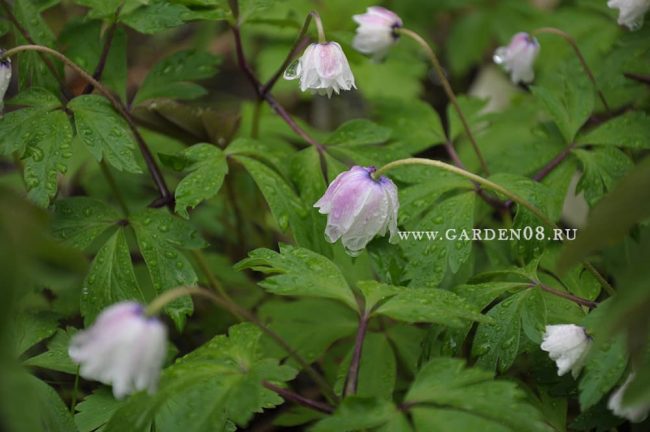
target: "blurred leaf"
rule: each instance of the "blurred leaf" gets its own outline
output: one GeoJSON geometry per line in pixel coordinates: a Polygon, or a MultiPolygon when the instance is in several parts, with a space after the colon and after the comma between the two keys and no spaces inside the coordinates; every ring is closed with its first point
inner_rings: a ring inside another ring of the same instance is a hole
{"type": "Polygon", "coordinates": [[[47,351],[30,358],[22,363],[26,366],[33,366],[75,375],[77,373],[78,367],[68,355],[69,342],[71,337],[77,330],[69,327],[67,330],[58,329],[53,337],[47,344],[47,351]]]}
{"type": "Polygon", "coordinates": [[[176,205],[176,212],[185,218],[189,218],[187,208],[194,208],[202,201],[210,198],[216,195],[223,184],[224,178],[228,171],[228,166],[223,152],[216,146],[209,144],[196,144],[181,153],[182,157],[191,165],[186,169],[192,172],[185,176],[177,186],[175,191],[176,205]]]}
{"type": "Polygon", "coordinates": [[[365,145],[382,143],[388,140],[391,136],[391,130],[364,119],[355,119],[347,122],[341,126],[328,137],[324,144],[329,145],[365,145]]]}
{"type": "Polygon", "coordinates": [[[95,391],[86,397],[76,405],[76,413],[74,419],[79,432],[90,432],[97,431],[108,422],[110,418],[125,402],[116,400],[108,389],[103,387],[95,391]]]}
{"type": "Polygon", "coordinates": [[[93,261],[83,286],[81,297],[81,312],[85,319],[86,325],[90,325],[103,309],[117,302],[129,300],[144,304],[145,298],[136,280],[126,239],[122,228],[119,228],[109,239],[98,252],[93,261]]]}
{"type": "Polygon", "coordinates": [[[408,421],[405,416],[392,402],[380,398],[368,397],[352,396],[344,399],[334,414],[320,421],[310,430],[313,432],[350,432],[369,429],[376,430],[400,432],[407,432],[411,431],[408,421]]]}
{"type": "Polygon", "coordinates": [[[603,147],[589,151],[578,149],[572,151],[582,163],[582,168],[584,173],[576,188],[576,193],[583,191],[586,199],[590,205],[594,205],[607,191],[611,190],[616,183],[632,168],[633,164],[631,160],[625,153],[614,147],[603,147]]]}
{"type": "Polygon", "coordinates": [[[269,275],[260,285],[272,294],[281,295],[314,297],[334,299],[342,302],[355,310],[357,309],[357,302],[343,275],[337,266],[325,257],[306,249],[285,245],[281,245],[279,253],[268,249],[257,249],[249,253],[249,257],[238,263],[235,268],[239,270],[250,269],[269,275]]]}
{"type": "Polygon", "coordinates": [[[615,340],[600,344],[594,344],[586,361],[584,373],[580,380],[579,388],[580,392],[579,400],[582,411],[585,411],[599,402],[601,398],[609,392],[619,381],[625,370],[627,365],[624,338],[618,336],[615,340]]]}
{"type": "Polygon", "coordinates": [[[207,52],[195,51],[180,51],[164,59],[155,65],[149,73],[140,87],[133,101],[134,106],[147,100],[159,98],[188,99],[194,99],[205,94],[205,89],[199,85],[191,82],[212,77],[216,72],[221,59],[207,52]]]}
{"type": "Polygon", "coordinates": [[[31,347],[54,334],[56,332],[58,324],[58,317],[52,313],[30,314],[24,313],[19,315],[18,319],[14,323],[13,328],[14,332],[13,336],[16,346],[15,352],[17,356],[21,355],[31,347]]]}
{"type": "Polygon", "coordinates": [[[179,26],[184,23],[191,13],[189,9],[182,5],[168,2],[167,0],[151,0],[143,3],[145,4],[134,11],[135,12],[120,16],[120,21],[139,32],[147,34],[154,34],[172,28],[179,26]]]}
{"type": "Polygon", "coordinates": [[[78,135],[97,161],[105,160],[118,170],[136,173],[142,172],[135,159],[134,151],[136,144],[127,124],[116,112],[108,101],[103,97],[95,95],[83,95],[75,98],[67,105],[73,112],[78,135]]]}
{"type": "Polygon", "coordinates": [[[608,121],[578,138],[577,142],[582,144],[593,145],[612,146],[636,149],[646,149],[650,148],[650,120],[646,113],[638,111],[631,111],[623,114],[608,121]]]}

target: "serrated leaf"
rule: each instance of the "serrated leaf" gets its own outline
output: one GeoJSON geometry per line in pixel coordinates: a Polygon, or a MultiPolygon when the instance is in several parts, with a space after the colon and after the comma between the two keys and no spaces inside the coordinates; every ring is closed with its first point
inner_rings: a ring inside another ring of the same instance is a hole
{"type": "Polygon", "coordinates": [[[347,122],[336,129],[325,141],[325,145],[361,145],[380,144],[391,138],[391,130],[364,119],[355,119],[347,122]]]}
{"type": "Polygon", "coordinates": [[[137,31],[146,34],[153,34],[182,25],[186,20],[191,12],[188,8],[182,5],[168,2],[164,0],[151,0],[131,13],[121,16],[120,21],[137,31]]]}
{"type": "Polygon", "coordinates": [[[650,148],[650,119],[645,112],[637,111],[631,111],[623,114],[608,121],[578,138],[577,142],[583,144],[590,145],[622,147],[636,149],[646,149],[650,148]]]}
{"type": "Polygon", "coordinates": [[[151,396],[141,393],[132,398],[114,414],[106,427],[105,432],[139,431],[147,429],[154,418],[171,419],[172,423],[162,421],[155,424],[165,432],[174,430],[175,423],[181,421],[184,429],[190,432],[221,430],[227,418],[244,427],[254,413],[281,403],[282,399],[262,386],[263,381],[282,382],[292,379],[297,371],[287,366],[279,365],[277,360],[262,357],[259,349],[261,331],[251,324],[246,323],[230,327],[229,336],[220,335],[193,352],[178,360],[175,364],[164,371],[157,393],[151,396]],[[184,421],[191,415],[193,422],[184,421]],[[198,406],[203,407],[197,411],[198,406]]]}
{"type": "Polygon", "coordinates": [[[357,304],[353,293],[339,268],[331,261],[325,257],[307,249],[285,245],[281,245],[279,253],[268,249],[257,249],[249,253],[249,257],[238,263],[235,268],[241,270],[249,268],[270,275],[259,284],[271,293],[278,295],[316,297],[334,299],[342,302],[356,311],[357,304]]]}
{"type": "Polygon", "coordinates": [[[33,366],[66,373],[73,375],[77,373],[78,365],[74,363],[68,354],[69,343],[71,337],[76,331],[76,329],[70,328],[66,330],[58,329],[52,339],[47,342],[47,351],[30,358],[22,363],[26,366],[33,366]]]}
{"type": "Polygon", "coordinates": [[[75,406],[77,412],[74,417],[74,420],[79,432],[90,432],[99,431],[108,422],[110,418],[125,402],[116,400],[108,389],[104,387],[94,391],[92,394],[87,396],[75,406]]]}
{"type": "Polygon", "coordinates": [[[15,321],[12,329],[16,355],[18,356],[22,354],[31,347],[54,334],[56,331],[58,323],[58,318],[55,314],[48,313],[32,314],[22,313],[15,321]]]}
{"type": "MultiPolygon", "coordinates": [[[[196,285],[198,278],[191,264],[179,249],[198,249],[205,245],[197,231],[187,222],[171,215],[164,210],[153,210],[149,209],[128,218],[134,228],[139,248],[147,265],[148,271],[155,290],[159,294],[174,287],[196,285]]],[[[174,321],[178,328],[182,328],[186,316],[192,313],[193,307],[192,302],[188,295],[172,301],[164,309],[174,321]]]]}
{"type": "Polygon", "coordinates": [[[385,291],[393,290],[394,294],[390,296],[376,309],[375,314],[384,315],[391,318],[411,323],[425,322],[453,326],[461,326],[464,320],[484,322],[488,321],[479,311],[452,292],[440,289],[428,288],[412,288],[383,286],[385,291]]]}
{"type": "Polygon", "coordinates": [[[93,322],[99,313],[108,306],[121,301],[131,300],[144,304],[145,300],[144,296],[135,277],[130,255],[123,229],[118,229],[98,252],[93,261],[87,276],[84,282],[81,297],[81,311],[87,325],[93,322]]]}
{"type": "Polygon", "coordinates": [[[22,105],[40,109],[43,110],[51,110],[61,106],[61,101],[51,92],[45,88],[37,87],[31,87],[19,93],[11,99],[5,102],[8,105],[22,105]]]}
{"type": "Polygon", "coordinates": [[[54,210],[54,219],[52,223],[52,230],[53,234],[64,242],[80,249],[85,249],[91,245],[94,240],[109,228],[114,225],[120,220],[120,216],[118,212],[101,201],[92,198],[84,197],[74,197],[57,201],[54,210]]]}
{"type": "Polygon", "coordinates": [[[115,111],[109,102],[103,97],[95,95],[84,95],[74,98],[67,106],[73,111],[75,124],[78,135],[96,160],[100,161],[104,159],[119,171],[125,170],[129,172],[138,173],[142,172],[135,159],[134,151],[136,144],[127,124],[115,111]]]}
{"type": "Polygon", "coordinates": [[[24,158],[24,175],[26,184],[29,190],[28,196],[33,202],[42,207],[47,207],[50,201],[56,194],[58,189],[57,180],[58,173],[63,173],[67,171],[68,161],[72,154],[70,150],[72,139],[72,129],[67,116],[63,111],[50,111],[41,116],[36,124],[31,127],[33,131],[26,140],[26,158],[24,158]]]}
{"type": "MultiPolygon", "coordinates": [[[[543,422],[539,412],[526,402],[526,395],[514,383],[503,380],[494,380],[493,375],[478,368],[465,368],[463,360],[448,358],[435,358],[421,369],[406,396],[405,403],[410,406],[417,407],[421,404],[423,410],[427,404],[432,404],[433,408],[453,413],[460,411],[473,417],[470,424],[494,431],[494,423],[501,425],[503,430],[515,432],[522,431],[547,431],[548,427],[543,422]]],[[[440,424],[428,424],[436,430],[449,421],[443,417],[440,424]]]]}
{"type": "Polygon", "coordinates": [[[604,147],[602,148],[597,148],[591,151],[576,149],[573,152],[581,162],[584,173],[576,188],[576,192],[584,191],[584,194],[587,201],[592,206],[620,180],[633,166],[632,160],[624,153],[620,150],[614,147],[604,147]]]}
{"type": "Polygon", "coordinates": [[[191,164],[187,169],[192,172],[185,177],[181,181],[177,186],[175,191],[176,205],[176,212],[185,218],[189,217],[187,209],[196,207],[200,202],[216,195],[221,187],[228,169],[224,153],[216,146],[209,144],[196,144],[182,152],[182,156],[191,164]]]}
{"type": "Polygon", "coordinates": [[[220,58],[206,52],[196,51],[180,51],[164,59],[154,66],[145,79],[132,103],[137,104],[150,99],[162,98],[185,99],[193,99],[206,93],[204,88],[189,81],[205,79],[214,75],[220,62],[220,58]]]}
{"type": "Polygon", "coordinates": [[[309,430],[312,432],[349,432],[363,430],[377,430],[399,432],[408,432],[411,430],[405,417],[392,402],[378,398],[353,396],[345,399],[340,405],[334,414],[320,421],[309,430]]]}

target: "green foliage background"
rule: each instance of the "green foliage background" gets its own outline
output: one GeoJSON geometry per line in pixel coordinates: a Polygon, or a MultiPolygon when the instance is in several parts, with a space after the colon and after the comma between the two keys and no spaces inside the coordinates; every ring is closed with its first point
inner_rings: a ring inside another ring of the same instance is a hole
{"type": "MultiPolygon", "coordinates": [[[[374,1],[240,0],[237,20],[226,0],[3,0],[2,45],[6,48],[28,43],[56,48],[91,75],[101,69],[100,80],[129,112],[144,140],[140,142],[116,107],[79,75],[51,57],[26,50],[13,58],[14,79],[0,124],[0,425],[6,431],[197,431],[289,429],[323,431],[471,431],[611,430],[624,422],[606,410],[607,395],[634,369],[638,376],[626,395],[628,403],[650,403],[650,356],[648,341],[650,297],[650,120],[650,25],[632,33],[619,27],[605,0],[541,1],[503,0],[386,1],[406,24],[429,40],[441,59],[491,171],[490,179],[530,201],[555,223],[581,229],[575,242],[401,242],[395,246],[377,237],[357,259],[324,240],[325,218],[312,207],[332,179],[351,164],[376,165],[411,156],[450,160],[444,145],[451,142],[469,172],[482,171],[465,133],[419,47],[402,37],[382,63],[353,52],[354,15],[374,1]],[[176,286],[223,287],[234,301],[282,337],[335,391],[328,401],[301,364],[254,324],[201,299],[179,298],[164,309],[172,337],[158,393],[115,400],[108,387],[82,380],[67,353],[69,338],[111,304],[128,298],[145,303],[176,286]],[[321,152],[295,133],[255,92],[237,62],[232,27],[240,29],[246,58],[261,83],[272,77],[289,52],[307,12],[319,11],[329,38],[342,43],[359,89],[329,99],[299,93],[294,82],[279,81],[271,93],[325,150],[321,152]],[[554,26],[574,36],[611,108],[606,111],[568,44],[557,36],[541,33],[535,83],[529,87],[514,87],[490,59],[495,48],[508,42],[513,33],[554,26]],[[545,324],[574,323],[586,326],[596,341],[579,378],[557,377],[555,366],[539,347],[545,324]],[[368,321],[356,394],[344,392],[360,318],[368,321]],[[334,413],[326,414],[291,403],[269,388],[269,383],[329,404],[334,413]],[[151,177],[143,146],[150,150],[174,199],[162,198],[151,177]],[[600,303],[593,311],[541,287],[600,303]],[[584,265],[587,258],[617,291],[612,295],[584,265]],[[589,215],[564,207],[566,194],[573,203],[578,193],[589,215]],[[538,175],[559,153],[564,157],[546,176],[538,175]]],[[[541,226],[535,215],[515,204],[505,215],[492,208],[464,178],[425,167],[403,167],[389,173],[400,189],[399,225],[404,231],[541,226]]]]}

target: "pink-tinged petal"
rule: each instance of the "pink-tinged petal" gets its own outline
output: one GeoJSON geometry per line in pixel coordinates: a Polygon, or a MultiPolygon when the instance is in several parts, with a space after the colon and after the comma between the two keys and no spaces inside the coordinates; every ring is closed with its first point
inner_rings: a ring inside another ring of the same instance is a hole
{"type": "Polygon", "coordinates": [[[383,56],[391,45],[396,41],[397,37],[394,30],[402,26],[402,21],[396,14],[389,10],[378,6],[368,8],[366,13],[353,16],[353,20],[359,24],[353,44],[353,47],[360,52],[379,58],[383,56]]]}

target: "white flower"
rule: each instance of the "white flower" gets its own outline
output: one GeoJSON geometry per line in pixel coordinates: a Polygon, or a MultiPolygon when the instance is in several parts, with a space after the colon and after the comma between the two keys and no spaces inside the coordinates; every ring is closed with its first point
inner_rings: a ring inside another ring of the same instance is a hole
{"type": "Polygon", "coordinates": [[[314,43],[306,48],[301,58],[299,59],[295,68],[289,67],[284,74],[285,79],[291,80],[300,78],[300,87],[302,91],[311,90],[316,92],[322,95],[327,94],[330,98],[333,91],[338,94],[341,90],[349,90],[356,87],[354,77],[349,66],[347,59],[340,45],[336,42],[314,43]]]}
{"type": "Polygon", "coordinates": [[[631,30],[637,30],[641,28],[644,20],[644,16],[650,7],[650,0],[610,0],[606,3],[608,7],[614,9],[619,9],[618,24],[626,26],[631,30]]]}
{"type": "Polygon", "coordinates": [[[511,79],[515,84],[522,83],[531,83],[534,79],[534,73],[533,64],[540,50],[540,46],[536,38],[532,37],[527,33],[517,33],[511,40],[508,46],[497,48],[493,57],[494,62],[502,66],[505,70],[511,74],[511,79]]]}
{"type": "Polygon", "coordinates": [[[368,8],[366,13],[353,16],[353,20],[359,24],[356,31],[356,35],[353,42],[353,47],[361,53],[373,55],[378,58],[383,57],[388,49],[398,38],[395,29],[402,27],[402,20],[398,15],[391,11],[382,7],[377,6],[373,6],[368,8]]]}
{"type": "Polygon", "coordinates": [[[608,403],[608,408],[616,415],[620,417],[625,418],[632,422],[638,423],[644,421],[647,417],[650,410],[650,403],[641,403],[630,406],[622,406],[623,398],[628,386],[634,379],[635,374],[631,373],[622,386],[617,389],[610,397],[608,403]]]}
{"type": "MultiPolygon", "coordinates": [[[[11,61],[8,57],[0,60],[0,111],[3,106],[4,97],[11,81],[12,71],[11,61]]],[[[4,50],[0,49],[0,55],[4,54],[4,50]]]]}
{"type": "Polygon", "coordinates": [[[103,311],[89,329],[81,331],[74,336],[69,347],[69,356],[80,365],[80,374],[83,378],[96,380],[113,387],[113,394],[118,399],[134,392],[142,390],[155,391],[166,353],[166,327],[156,318],[147,316],[140,304],[133,302],[122,302],[113,305],[103,311]]]}
{"type": "Polygon", "coordinates": [[[591,343],[591,339],[587,334],[583,327],[571,324],[563,325],[548,325],[544,334],[541,349],[548,352],[550,358],[556,362],[558,369],[558,376],[566,374],[570,369],[574,378],[578,375],[583,365],[591,343]]]}
{"type": "Polygon", "coordinates": [[[354,166],[349,170],[342,173],[332,182],[323,196],[314,206],[318,208],[320,213],[328,215],[327,224],[325,234],[328,240],[334,244],[340,237],[347,252],[354,256],[360,254],[367,244],[378,234],[384,236],[389,229],[391,242],[396,238],[397,230],[397,217],[399,205],[397,189],[394,183],[388,178],[384,176],[376,180],[371,175],[377,170],[373,167],[366,167],[354,166]]]}

